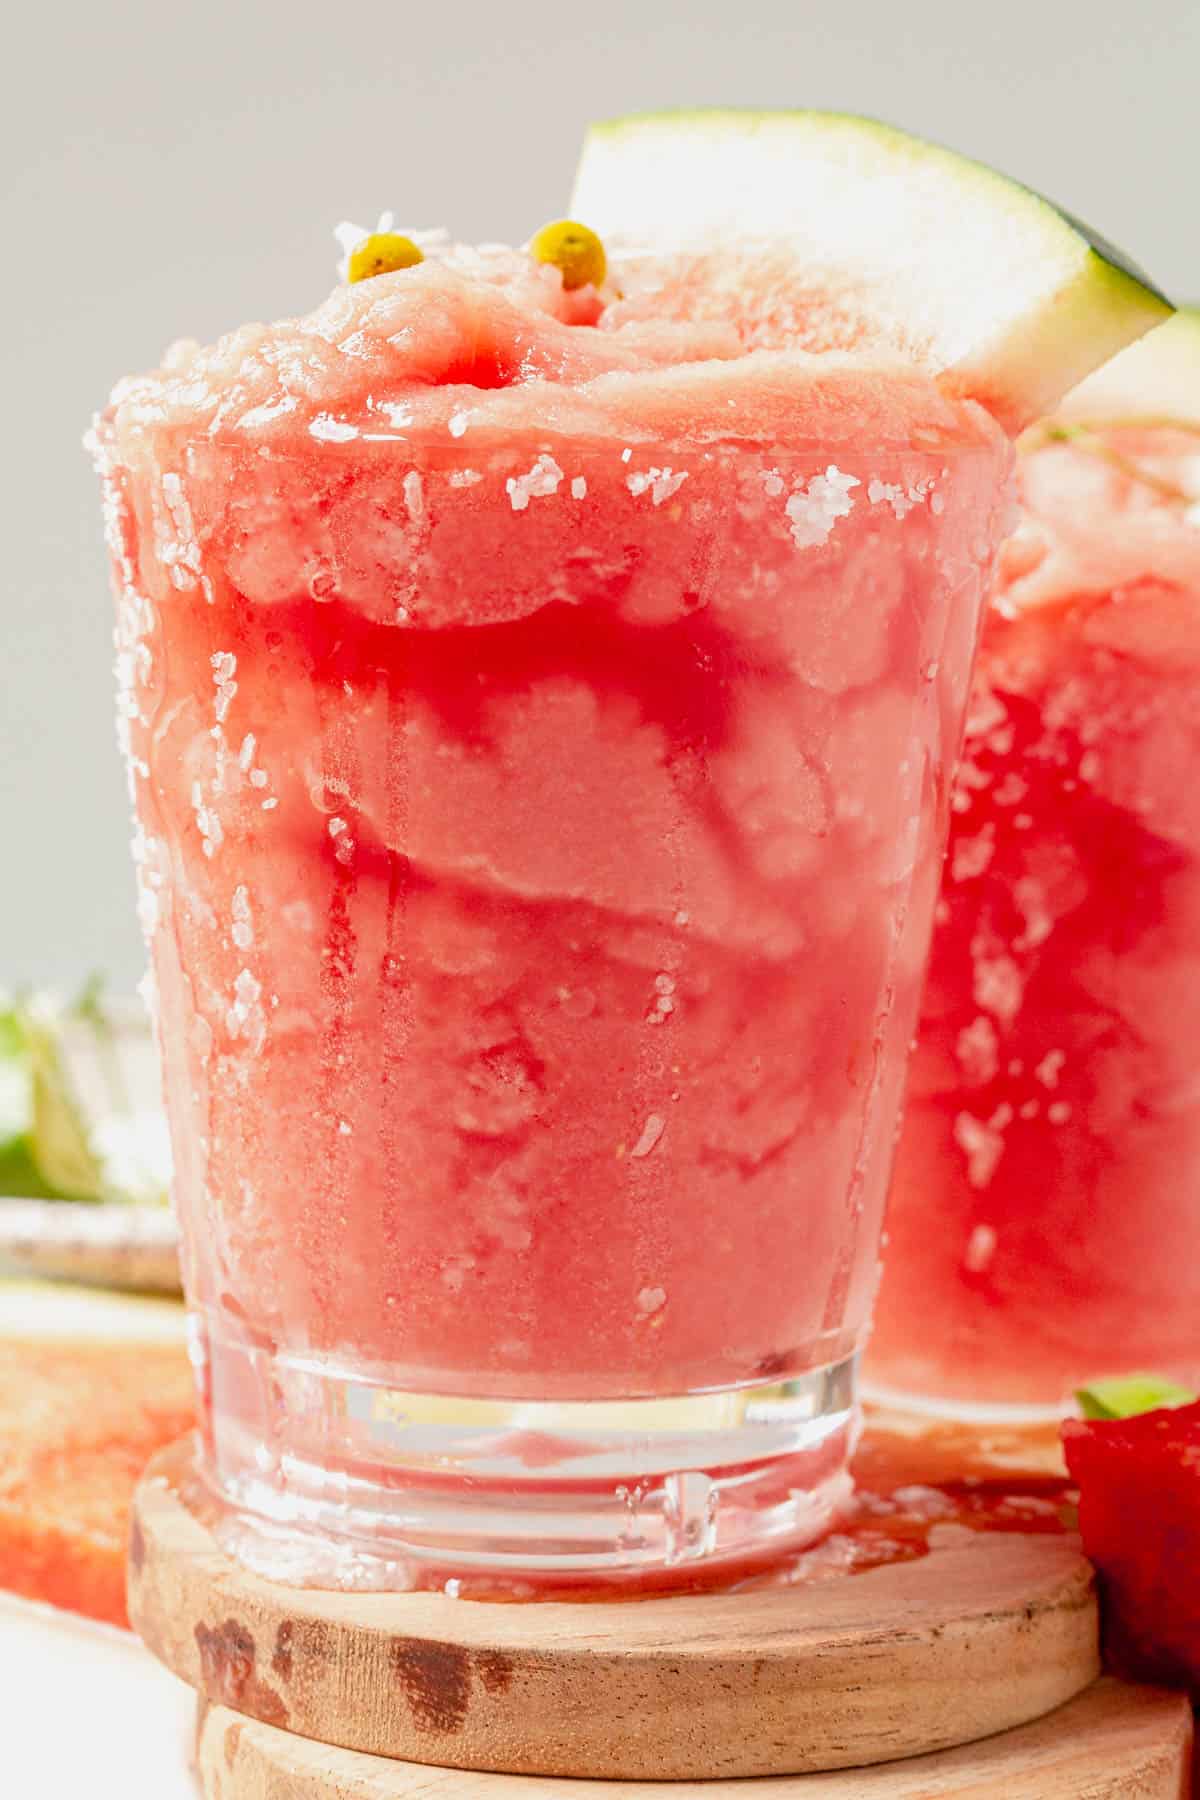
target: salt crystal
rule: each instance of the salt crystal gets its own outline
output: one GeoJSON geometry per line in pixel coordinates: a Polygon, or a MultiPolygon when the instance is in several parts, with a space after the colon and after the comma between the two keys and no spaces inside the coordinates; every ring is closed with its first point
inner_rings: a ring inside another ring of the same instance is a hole
{"type": "MultiPolygon", "coordinates": [[[[210,659],[213,670],[213,681],[217,691],[214,701],[214,712],[218,723],[223,723],[233,699],[238,691],[238,683],[233,679],[237,665],[236,657],[228,652],[213,653],[210,659]]],[[[219,734],[213,733],[220,740],[219,734]]]]}
{"type": "Polygon", "coordinates": [[[580,475],[572,479],[570,487],[571,496],[578,500],[585,498],[587,491],[587,480],[580,475]]]}
{"type": "Polygon", "coordinates": [[[968,1084],[974,1086],[981,1086],[991,1081],[996,1072],[998,1057],[998,1038],[992,1020],[980,1013],[970,1025],[959,1031],[956,1042],[956,1055],[968,1084]]]}
{"type": "Polygon", "coordinates": [[[523,511],[528,507],[530,499],[536,497],[546,497],[554,494],[563,478],[563,471],[551,456],[544,453],[538,456],[527,474],[515,478],[509,477],[505,483],[513,512],[523,511]]]}
{"type": "Polygon", "coordinates": [[[244,737],[238,753],[239,766],[244,772],[249,770],[253,761],[256,745],[256,739],[254,733],[247,733],[244,737]]]}
{"type": "Polygon", "coordinates": [[[235,945],[242,950],[247,950],[252,947],[254,937],[250,904],[247,887],[240,885],[235,888],[231,905],[233,922],[231,935],[235,945]]]}
{"type": "Polygon", "coordinates": [[[761,472],[760,477],[764,491],[769,498],[777,497],[784,492],[785,486],[784,481],[777,468],[761,472]]]}
{"type": "Polygon", "coordinates": [[[953,881],[958,882],[977,878],[985,872],[992,859],[995,847],[994,839],[995,829],[992,823],[988,822],[975,837],[961,838],[956,841],[951,861],[950,875],[953,881]]]}
{"type": "Polygon", "coordinates": [[[309,434],[319,441],[338,442],[347,442],[359,437],[358,428],[346,422],[336,420],[326,413],[321,413],[308,425],[309,434]]]}
{"type": "Polygon", "coordinates": [[[451,435],[457,438],[464,435],[468,427],[470,415],[467,411],[459,410],[452,414],[448,422],[448,429],[451,435]]]}
{"type": "Polygon", "coordinates": [[[1057,1087],[1059,1075],[1066,1060],[1065,1052],[1058,1048],[1047,1053],[1036,1067],[1034,1072],[1037,1079],[1048,1089],[1052,1090],[1057,1087]]]}
{"type": "Polygon", "coordinates": [[[260,768],[258,769],[252,769],[249,774],[249,781],[252,786],[260,789],[268,785],[269,777],[266,771],[260,768]]]}
{"type": "Polygon", "coordinates": [[[266,424],[295,410],[298,404],[297,396],[285,395],[273,402],[257,405],[243,414],[237,422],[240,429],[252,429],[266,424]]]}
{"type": "MultiPolygon", "coordinates": [[[[194,588],[201,561],[192,512],[179,476],[173,472],[165,472],[161,481],[162,493],[175,534],[175,539],[163,538],[158,545],[159,560],[169,568],[172,585],[181,590],[194,588]]],[[[205,577],[205,591],[207,595],[211,586],[205,577]]]]}
{"type": "Polygon", "coordinates": [[[236,978],[234,988],[238,1003],[247,1008],[257,1001],[261,993],[261,985],[249,970],[243,969],[236,978]]]}
{"type": "Polygon", "coordinates": [[[667,1296],[666,1291],[660,1287],[645,1287],[639,1291],[637,1298],[638,1309],[644,1315],[648,1316],[659,1311],[666,1304],[667,1296]]]}
{"type": "Polygon", "coordinates": [[[1004,806],[1015,805],[1027,795],[1028,783],[1014,771],[1009,771],[995,788],[993,797],[996,803],[1004,806]]]}
{"type": "Polygon", "coordinates": [[[425,507],[422,478],[418,471],[410,470],[403,478],[402,487],[406,506],[410,520],[414,527],[419,529],[425,521],[425,507]]]}
{"type": "Polygon", "coordinates": [[[136,914],[144,937],[148,940],[154,932],[160,916],[160,907],[158,897],[153,889],[139,882],[136,906],[136,914]]]}
{"type": "Polygon", "coordinates": [[[262,802],[261,810],[271,810],[277,807],[279,803],[277,798],[271,797],[262,802]]]}
{"type": "Polygon", "coordinates": [[[972,738],[987,734],[1005,722],[1008,717],[1006,707],[992,689],[981,689],[973,696],[969,707],[967,725],[967,735],[972,738]]]}
{"type": "Polygon", "coordinates": [[[634,473],[628,476],[626,485],[636,498],[649,489],[654,506],[658,506],[673,495],[688,478],[687,471],[675,472],[669,467],[652,467],[647,471],[634,473]]]}
{"type": "Polygon", "coordinates": [[[962,1111],[956,1116],[953,1126],[954,1141],[965,1154],[967,1161],[967,1181],[973,1188],[982,1189],[987,1187],[1003,1153],[1004,1141],[1000,1132],[968,1112],[962,1111]]]}
{"type": "Polygon", "coordinates": [[[1013,958],[997,948],[993,939],[981,933],[972,939],[970,947],[974,973],[973,988],[975,1002],[982,1010],[989,1012],[1003,1023],[1011,1023],[1020,1009],[1024,987],[1022,975],[1013,958]]]}
{"type": "Polygon", "coordinates": [[[867,487],[867,498],[869,503],[873,505],[884,503],[890,505],[897,520],[902,520],[912,508],[913,502],[906,496],[902,487],[897,484],[888,483],[874,478],[867,487]]]}
{"type": "Polygon", "coordinates": [[[265,1014],[261,1002],[262,985],[248,969],[243,969],[234,981],[234,1001],[225,1013],[225,1025],[231,1037],[245,1039],[252,1054],[257,1054],[262,1046],[266,1030],[265,1014]]]}
{"type": "Polygon", "coordinates": [[[456,488],[463,488],[477,484],[482,480],[482,475],[476,470],[467,468],[460,470],[453,471],[449,474],[448,481],[450,486],[456,488]]]}
{"type": "Polygon", "coordinates": [[[850,490],[861,485],[858,478],[841,472],[833,465],[829,465],[823,475],[815,475],[804,487],[798,486],[786,503],[785,510],[790,521],[793,541],[798,548],[815,547],[827,542],[838,519],[849,515],[854,505],[850,490]]]}
{"type": "Polygon", "coordinates": [[[632,455],[632,449],[629,447],[625,447],[621,453],[621,461],[627,464],[630,460],[632,455]]]}
{"type": "Polygon", "coordinates": [[[666,1121],[662,1115],[652,1113],[647,1117],[640,1136],[630,1152],[631,1157],[641,1158],[650,1154],[661,1138],[665,1129],[666,1121]]]}
{"type": "Polygon", "coordinates": [[[467,1274],[473,1271],[477,1265],[475,1257],[469,1254],[446,1257],[441,1276],[443,1283],[451,1293],[461,1292],[467,1274]]]}
{"type": "Polygon", "coordinates": [[[1014,899],[1025,921],[1024,931],[1014,941],[1014,947],[1022,950],[1039,947],[1053,932],[1055,920],[1042,882],[1033,876],[1025,876],[1015,882],[1013,888],[1014,899]]]}

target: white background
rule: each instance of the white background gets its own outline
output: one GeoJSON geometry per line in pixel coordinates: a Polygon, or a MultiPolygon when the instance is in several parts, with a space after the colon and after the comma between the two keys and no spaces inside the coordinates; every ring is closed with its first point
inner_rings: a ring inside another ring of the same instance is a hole
{"type": "Polygon", "coordinates": [[[0,979],[73,979],[98,966],[130,985],[142,967],[132,916],[124,793],[110,728],[110,618],[93,480],[78,444],[85,422],[119,373],[151,365],[172,336],[210,337],[244,319],[307,310],[332,282],[331,224],[394,206],[411,225],[446,223],[462,236],[519,240],[564,206],[582,124],[588,117],[669,104],[807,105],[872,112],[995,163],[1059,199],[1139,257],[1168,289],[1200,297],[1200,235],[1195,150],[1200,111],[1199,0],[1004,0],[691,0],[604,0],[587,8],[568,0],[433,0],[418,7],[401,0],[77,0],[69,6],[32,0],[7,18],[0,151],[5,249],[0,349],[3,638],[0,642],[0,979]]]}
{"type": "Polygon", "coordinates": [[[0,1594],[0,1665],[4,1673],[3,1792],[8,1800],[197,1800],[197,1789],[188,1769],[196,1715],[194,1695],[152,1659],[133,1636],[0,1594]]]}

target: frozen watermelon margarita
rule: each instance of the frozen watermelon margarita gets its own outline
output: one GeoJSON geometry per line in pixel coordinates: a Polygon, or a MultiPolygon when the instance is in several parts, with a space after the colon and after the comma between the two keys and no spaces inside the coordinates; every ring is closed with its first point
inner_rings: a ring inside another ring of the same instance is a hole
{"type": "Polygon", "coordinates": [[[1200,1084],[1193,1025],[1200,1008],[1200,579],[1200,317],[1184,312],[1079,388],[1058,423],[1032,432],[1020,460],[1024,522],[1005,548],[974,687],[937,931],[890,1211],[888,1249],[870,1367],[885,1386],[950,1402],[1058,1406],[1073,1387],[1096,1375],[1151,1369],[1193,1382],[1200,1373],[1200,1276],[1189,1250],[1200,1221],[1200,1084]]]}
{"type": "Polygon", "coordinates": [[[950,155],[857,119],[725,114],[633,122],[592,134],[572,210],[601,235],[559,226],[519,252],[382,233],[354,247],[346,281],[310,316],[175,349],[158,373],[121,384],[97,431],[118,595],[121,711],[135,798],[141,908],[154,962],[209,1480],[261,1534],[242,1546],[320,1579],[404,1582],[434,1572],[674,1579],[812,1538],[840,1501],[905,1057],[917,1008],[980,607],[1009,510],[1010,430],[1166,308],[1041,201],[950,155]]]}

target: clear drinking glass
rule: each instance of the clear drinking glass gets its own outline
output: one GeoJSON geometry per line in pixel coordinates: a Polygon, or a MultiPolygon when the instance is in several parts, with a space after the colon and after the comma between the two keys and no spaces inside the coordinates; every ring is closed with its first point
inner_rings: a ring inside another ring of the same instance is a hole
{"type": "Polygon", "coordinates": [[[234,427],[190,434],[108,417],[97,433],[118,595],[119,708],[133,786],[141,912],[152,954],[202,1420],[202,1465],[241,1553],[270,1572],[335,1583],[687,1581],[819,1536],[847,1491],[858,1355],[870,1307],[898,1103],[925,957],[979,611],[1005,507],[1009,446],[979,409],[936,401],[920,434],[874,419],[829,441],[639,442],[633,451],[561,434],[437,447],[397,432],[309,434],[293,455],[234,427]]]}

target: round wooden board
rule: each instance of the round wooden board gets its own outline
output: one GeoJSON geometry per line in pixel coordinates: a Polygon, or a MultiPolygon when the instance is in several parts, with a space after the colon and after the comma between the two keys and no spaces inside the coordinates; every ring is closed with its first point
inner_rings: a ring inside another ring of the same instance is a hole
{"type": "Polygon", "coordinates": [[[177,1227],[168,1209],[121,1204],[106,1205],[5,1197],[0,1210],[0,1265],[9,1272],[140,1292],[176,1296],[180,1291],[177,1227]]]}
{"type": "Polygon", "coordinates": [[[1039,1717],[1089,1686],[1099,1670],[1093,1573],[1072,1538],[979,1533],[913,1561],[807,1584],[621,1603],[483,1603],[451,1599],[440,1593],[350,1593],[283,1586],[247,1572],[219,1547],[196,1499],[189,1441],[166,1450],[151,1465],[135,1502],[129,1569],[129,1612],[135,1627],[160,1660],[211,1701],[328,1745],[436,1765],[527,1774],[637,1780],[782,1775],[893,1760],[964,1743],[1039,1717]]]}
{"type": "MultiPolygon", "coordinates": [[[[1180,1800],[1187,1794],[1192,1742],[1192,1715],[1185,1697],[1104,1679],[1047,1717],[978,1743],[873,1768],[775,1778],[724,1781],[705,1791],[714,1800],[1022,1800],[1180,1800]]],[[[203,1800],[541,1800],[563,1800],[563,1785],[553,1778],[442,1770],[331,1748],[201,1702],[196,1760],[203,1800]]],[[[570,1800],[666,1800],[672,1791],[661,1783],[583,1781],[570,1787],[570,1800]]]]}

